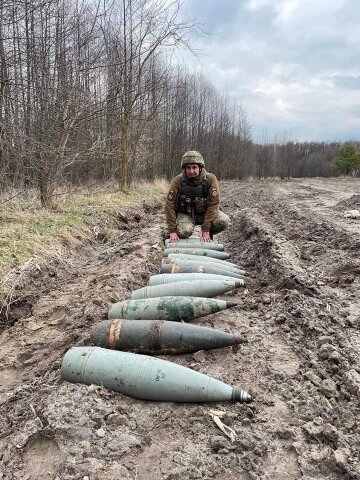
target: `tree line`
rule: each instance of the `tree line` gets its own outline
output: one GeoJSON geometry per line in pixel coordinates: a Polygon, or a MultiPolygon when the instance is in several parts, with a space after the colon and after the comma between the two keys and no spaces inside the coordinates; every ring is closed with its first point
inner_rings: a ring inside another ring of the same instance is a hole
{"type": "Polygon", "coordinates": [[[273,177],[278,177],[285,179],[295,177],[299,178],[304,177],[335,177],[343,174],[357,176],[360,169],[360,163],[358,151],[360,144],[355,141],[346,143],[334,142],[298,142],[284,138],[282,141],[277,139],[271,141],[265,140],[261,144],[253,145],[253,153],[251,165],[251,175],[259,179],[273,177]]]}
{"type": "Polygon", "coordinates": [[[50,207],[55,189],[65,182],[78,185],[91,181],[116,180],[120,189],[125,190],[137,179],[151,180],[159,176],[172,177],[179,169],[181,155],[188,149],[197,149],[203,153],[208,168],[221,178],[233,178],[279,176],[283,178],[294,176],[329,176],[337,173],[331,162],[339,148],[339,144],[299,143],[291,141],[252,143],[250,123],[245,109],[232,98],[221,93],[203,76],[177,64],[173,55],[177,48],[191,49],[190,36],[200,31],[197,24],[180,20],[180,0],[114,0],[110,2],[83,0],[0,0],[0,189],[4,190],[13,186],[27,188],[37,186],[43,207],[50,207]]]}

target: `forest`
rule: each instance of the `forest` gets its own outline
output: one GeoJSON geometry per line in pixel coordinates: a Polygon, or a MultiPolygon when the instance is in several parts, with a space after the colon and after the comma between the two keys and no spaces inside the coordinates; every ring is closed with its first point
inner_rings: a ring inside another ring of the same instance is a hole
{"type": "Polygon", "coordinates": [[[111,180],[123,191],[138,179],[151,180],[159,177],[170,178],[178,172],[182,154],[189,149],[200,150],[206,160],[207,168],[223,179],[240,179],[245,178],[334,176],[339,175],[333,163],[341,144],[326,142],[299,142],[284,134],[272,140],[265,135],[262,143],[253,143],[252,125],[245,108],[229,95],[220,92],[200,73],[192,71],[177,61],[176,50],[185,49],[197,56],[191,45],[191,36],[204,34],[197,23],[183,21],[180,16],[181,2],[177,0],[114,0],[110,2],[79,0],[72,2],[65,0],[0,0],[0,188],[2,192],[14,187],[25,189],[38,188],[42,206],[50,206],[53,193],[60,184],[79,185],[111,180]]]}

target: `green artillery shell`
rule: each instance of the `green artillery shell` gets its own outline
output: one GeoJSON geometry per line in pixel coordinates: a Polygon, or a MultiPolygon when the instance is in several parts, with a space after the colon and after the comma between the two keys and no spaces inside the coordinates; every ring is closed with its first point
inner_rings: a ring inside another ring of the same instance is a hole
{"type": "Polygon", "coordinates": [[[237,273],[221,268],[221,266],[215,268],[212,264],[208,263],[204,263],[200,265],[194,262],[186,262],[176,261],[175,263],[163,260],[160,269],[160,273],[166,273],[170,274],[179,273],[203,273],[220,275],[225,276],[230,276],[234,278],[238,278],[243,279],[244,274],[237,273]]]}
{"type": "Polygon", "coordinates": [[[91,340],[92,344],[101,347],[124,351],[130,351],[140,353],[163,354],[174,354],[195,352],[199,350],[207,350],[231,346],[240,343],[241,338],[229,333],[223,332],[215,329],[184,323],[177,323],[161,320],[129,320],[118,319],[103,321],[93,327],[91,331],[91,340]]]}
{"type": "MultiPolygon", "coordinates": [[[[181,238],[176,242],[170,242],[170,239],[166,239],[165,241],[165,245],[167,246],[169,245],[173,245],[174,243],[186,245],[190,243],[196,243],[201,244],[199,245],[210,243],[202,241],[199,237],[191,237],[185,239],[181,238]]],[[[219,244],[219,241],[217,240],[212,240],[211,243],[214,244],[219,244]]]]}
{"type": "Polygon", "coordinates": [[[252,398],[246,391],[232,387],[220,381],[185,367],[160,359],[144,355],[140,355],[133,353],[110,350],[97,347],[73,347],[64,356],[61,368],[62,377],[66,380],[75,383],[93,384],[105,387],[132,397],[154,401],[188,402],[225,401],[242,401],[249,402],[252,398]]]}
{"type": "Polygon", "coordinates": [[[150,286],[138,289],[132,292],[131,297],[133,299],[151,298],[155,297],[170,296],[189,296],[204,297],[208,298],[223,294],[241,286],[241,282],[234,279],[229,280],[205,280],[187,281],[172,283],[166,285],[150,286]]]}
{"type": "Polygon", "coordinates": [[[181,253],[169,253],[168,256],[169,259],[175,259],[186,260],[194,262],[207,263],[216,263],[222,265],[220,266],[228,267],[232,267],[236,269],[236,270],[240,270],[245,271],[244,267],[228,261],[210,257],[191,255],[189,255],[181,253]]]}
{"type": "Polygon", "coordinates": [[[236,303],[222,300],[205,298],[193,297],[166,296],[165,297],[134,300],[127,300],[113,304],[108,315],[109,319],[119,318],[137,320],[168,320],[173,321],[190,320],[211,314],[237,305],[236,303]]]}
{"type": "Polygon", "coordinates": [[[220,251],[224,251],[224,247],[223,244],[208,242],[204,242],[200,244],[198,243],[200,242],[190,242],[186,244],[178,242],[172,242],[171,244],[171,248],[177,248],[175,249],[186,248],[186,249],[190,248],[192,249],[201,248],[220,251]]]}
{"type": "Polygon", "coordinates": [[[230,254],[222,251],[212,250],[211,249],[199,248],[192,249],[188,248],[170,248],[168,245],[168,248],[164,249],[164,256],[168,256],[170,254],[185,254],[193,256],[202,256],[214,258],[224,260],[230,258],[230,254]]]}
{"type": "MultiPolygon", "coordinates": [[[[217,275],[204,273],[179,273],[173,274],[162,274],[154,275],[149,277],[149,286],[153,286],[172,283],[177,282],[188,281],[201,280],[205,281],[210,280],[215,280],[219,279],[224,280],[234,280],[234,277],[228,276],[217,275]]],[[[236,280],[241,283],[240,287],[246,285],[243,279],[238,279],[236,280]]]]}
{"type": "Polygon", "coordinates": [[[170,254],[169,257],[165,257],[162,261],[162,264],[172,263],[181,264],[190,264],[204,266],[208,266],[219,269],[225,270],[232,273],[236,273],[241,275],[245,275],[246,271],[236,266],[231,265],[229,262],[221,261],[216,261],[214,262],[207,258],[206,260],[202,260],[202,257],[191,259],[180,257],[176,254],[170,254]]]}

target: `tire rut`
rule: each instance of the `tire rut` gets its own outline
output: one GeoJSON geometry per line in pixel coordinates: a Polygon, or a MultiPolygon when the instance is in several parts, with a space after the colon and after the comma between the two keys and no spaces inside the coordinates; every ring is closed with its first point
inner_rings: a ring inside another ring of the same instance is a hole
{"type": "MultiPolygon", "coordinates": [[[[272,353],[275,363],[279,361],[283,340],[290,352],[289,360],[293,354],[298,356],[299,371],[290,379],[279,378],[278,385],[274,387],[292,411],[292,422],[297,426],[291,445],[297,452],[300,469],[303,475],[313,478],[358,478],[359,467],[354,448],[357,437],[353,422],[346,417],[351,410],[354,419],[359,413],[358,395],[349,395],[349,375],[358,375],[360,367],[356,351],[358,322],[350,317],[351,306],[356,309],[358,281],[354,278],[340,288],[331,286],[334,274],[334,263],[342,265],[340,272],[344,272],[344,264],[353,273],[357,267],[358,239],[353,237],[350,231],[340,230],[320,219],[299,211],[297,206],[283,205],[272,192],[272,187],[265,189],[256,197],[258,201],[253,205],[256,186],[242,185],[238,191],[232,186],[231,193],[232,198],[242,198],[242,207],[233,211],[232,235],[227,239],[238,258],[246,258],[245,265],[254,281],[251,285],[252,297],[242,305],[246,309],[259,311],[272,326],[263,339],[267,345],[266,352],[272,351],[269,342],[272,327],[281,340],[272,353]],[[321,246],[321,255],[312,254],[305,260],[301,252],[304,241],[309,241],[309,234],[312,240],[321,246]],[[317,472],[316,459],[324,461],[321,469],[317,472]],[[336,236],[327,237],[335,228],[336,236]],[[344,252],[344,257],[339,258],[339,252],[344,252]],[[263,308],[270,302],[270,308],[263,308]]],[[[273,371],[267,378],[277,378],[273,371]]],[[[264,325],[259,336],[265,335],[264,325]]],[[[266,365],[273,365],[269,357],[266,365]]]]}

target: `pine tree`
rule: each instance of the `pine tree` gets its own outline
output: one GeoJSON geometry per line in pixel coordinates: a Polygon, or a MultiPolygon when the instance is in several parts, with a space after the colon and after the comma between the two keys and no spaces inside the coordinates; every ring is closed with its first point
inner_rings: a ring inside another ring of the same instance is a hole
{"type": "Polygon", "coordinates": [[[356,145],[352,144],[346,144],[340,149],[339,154],[335,159],[333,163],[336,168],[342,173],[347,175],[351,174],[355,177],[360,169],[360,152],[357,151],[356,145]]]}

